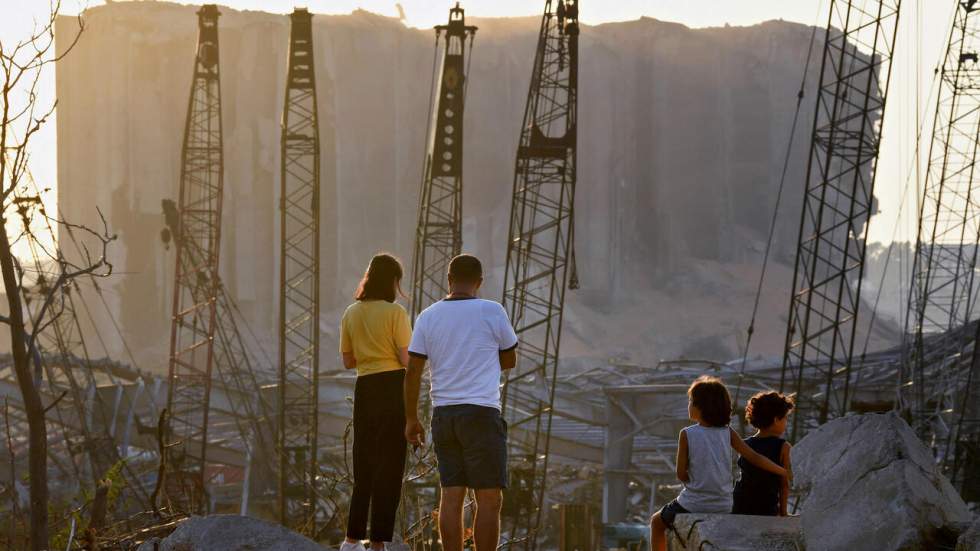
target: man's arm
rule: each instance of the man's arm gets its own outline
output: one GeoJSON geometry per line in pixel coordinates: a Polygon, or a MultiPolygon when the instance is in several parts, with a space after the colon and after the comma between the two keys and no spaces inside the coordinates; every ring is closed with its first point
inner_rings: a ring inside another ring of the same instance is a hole
{"type": "Polygon", "coordinates": [[[412,354],[409,358],[404,385],[404,397],[406,422],[405,435],[406,440],[414,446],[420,446],[424,438],[424,430],[418,418],[418,404],[422,373],[426,362],[425,358],[412,354]]]}
{"type": "Polygon", "coordinates": [[[688,443],[685,432],[681,431],[679,436],[676,461],[676,472],[678,480],[685,482],[689,482],[688,467],[688,443]]]}
{"type": "Polygon", "coordinates": [[[789,474],[789,475],[781,479],[780,502],[780,516],[787,516],[787,510],[788,498],[790,487],[789,480],[792,476],[791,459],[791,446],[788,442],[784,442],[782,451],[781,452],[781,463],[785,468],[789,474]]]}
{"type": "Polygon", "coordinates": [[[344,368],[348,370],[355,369],[357,364],[355,356],[352,352],[343,352],[342,355],[344,368]]]}
{"type": "Polygon", "coordinates": [[[496,310],[492,325],[499,350],[499,361],[502,372],[515,368],[517,361],[516,349],[519,343],[519,340],[502,305],[496,303],[496,310]]]}
{"type": "Polygon", "coordinates": [[[788,477],[788,471],[776,464],[764,456],[758,453],[748,446],[736,432],[730,428],[730,439],[732,447],[743,457],[756,467],[783,477],[788,477]]]}
{"type": "Polygon", "coordinates": [[[508,350],[500,351],[499,356],[501,370],[505,371],[512,369],[516,366],[517,360],[516,347],[508,350]]]}

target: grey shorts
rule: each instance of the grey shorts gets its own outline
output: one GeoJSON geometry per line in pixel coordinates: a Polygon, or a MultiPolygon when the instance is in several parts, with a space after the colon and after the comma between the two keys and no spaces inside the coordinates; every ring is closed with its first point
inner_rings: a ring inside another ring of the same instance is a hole
{"type": "Polygon", "coordinates": [[[498,410],[494,408],[466,404],[436,407],[433,411],[431,433],[442,487],[464,487],[474,489],[506,488],[508,480],[507,463],[507,425],[498,410]]]}

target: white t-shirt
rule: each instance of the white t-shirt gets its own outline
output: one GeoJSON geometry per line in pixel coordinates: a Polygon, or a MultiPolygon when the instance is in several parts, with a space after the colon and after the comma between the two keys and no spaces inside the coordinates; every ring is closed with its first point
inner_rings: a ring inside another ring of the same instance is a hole
{"type": "Polygon", "coordinates": [[[427,358],[431,372],[431,398],[433,407],[467,404],[500,409],[500,382],[501,368],[498,353],[517,347],[518,339],[502,306],[497,302],[475,298],[441,300],[418,314],[408,351],[412,356],[427,358]]]}

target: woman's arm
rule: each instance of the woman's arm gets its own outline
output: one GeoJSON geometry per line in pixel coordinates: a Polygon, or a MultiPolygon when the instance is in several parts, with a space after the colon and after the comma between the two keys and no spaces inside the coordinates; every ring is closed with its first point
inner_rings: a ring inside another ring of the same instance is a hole
{"type": "Polygon", "coordinates": [[[788,442],[784,442],[780,457],[781,463],[789,474],[781,479],[780,502],[780,516],[787,516],[787,509],[789,490],[789,481],[792,477],[791,458],[791,446],[788,442]]]}
{"type": "Polygon", "coordinates": [[[732,447],[743,457],[756,467],[783,477],[788,477],[788,471],[776,464],[764,456],[756,452],[744,442],[740,436],[730,427],[730,439],[732,447]]]}
{"type": "Polygon", "coordinates": [[[396,327],[394,333],[394,342],[397,353],[397,358],[401,366],[407,368],[409,365],[409,358],[408,347],[410,346],[412,338],[412,330],[410,320],[408,314],[403,308],[400,307],[394,310],[397,312],[396,327]]]}
{"type": "Polygon", "coordinates": [[[342,357],[343,364],[345,369],[350,370],[355,368],[357,363],[353,351],[353,345],[351,335],[347,325],[347,311],[345,311],[340,324],[340,350],[342,357]]]}
{"type": "Polygon", "coordinates": [[[685,432],[682,430],[679,435],[676,463],[676,471],[677,477],[681,482],[689,482],[688,467],[688,444],[685,432]]]}

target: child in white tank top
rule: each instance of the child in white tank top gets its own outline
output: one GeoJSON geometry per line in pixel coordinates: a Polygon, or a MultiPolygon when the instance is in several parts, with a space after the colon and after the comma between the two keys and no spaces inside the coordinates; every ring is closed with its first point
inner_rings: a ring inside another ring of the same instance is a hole
{"type": "Polygon", "coordinates": [[[666,529],[673,526],[675,515],[686,513],[730,513],[732,508],[733,481],[732,474],[732,448],[758,468],[783,476],[788,476],[786,470],[750,448],[729,425],[732,409],[731,399],[727,389],[720,379],[702,375],[688,389],[690,419],[696,423],[681,430],[679,437],[676,465],[677,477],[685,485],[678,497],[654,514],[651,520],[651,551],[666,551],[666,529]]]}

